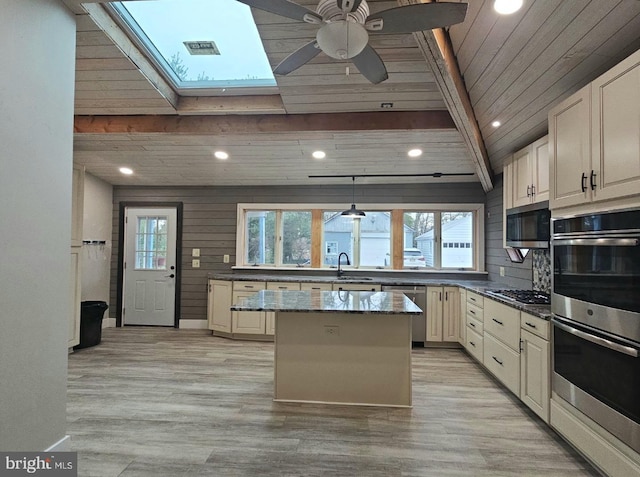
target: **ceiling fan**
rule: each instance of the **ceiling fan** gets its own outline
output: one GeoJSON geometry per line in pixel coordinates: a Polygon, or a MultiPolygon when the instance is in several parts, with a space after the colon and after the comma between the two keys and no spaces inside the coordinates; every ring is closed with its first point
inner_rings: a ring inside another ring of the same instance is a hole
{"type": "Polygon", "coordinates": [[[387,71],[379,55],[368,43],[369,34],[405,34],[453,25],[464,20],[467,8],[467,3],[438,2],[413,4],[389,9],[371,14],[366,0],[320,0],[316,11],[288,0],[237,0],[251,7],[310,24],[321,25],[314,40],[303,46],[285,58],[274,70],[274,74],[285,75],[297,69],[311,60],[322,51],[329,56],[336,59],[351,59],[357,69],[372,83],[377,84],[388,79],[387,71]]]}

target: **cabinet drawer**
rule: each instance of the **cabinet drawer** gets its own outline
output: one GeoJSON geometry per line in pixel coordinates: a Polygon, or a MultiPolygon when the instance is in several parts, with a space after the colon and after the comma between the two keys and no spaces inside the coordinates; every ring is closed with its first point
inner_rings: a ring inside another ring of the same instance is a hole
{"type": "Polygon", "coordinates": [[[483,334],[483,322],[468,314],[467,315],[467,327],[471,328],[473,330],[481,335],[483,334]]]}
{"type": "Polygon", "coordinates": [[[475,292],[467,290],[467,302],[474,305],[479,306],[477,307],[483,308],[483,303],[484,299],[483,296],[475,292]]]}
{"type": "Polygon", "coordinates": [[[484,310],[480,307],[478,307],[478,306],[468,302],[467,305],[467,316],[469,316],[476,319],[476,320],[483,321],[484,314],[484,310]]]}
{"type": "Polygon", "coordinates": [[[515,351],[519,352],[520,342],[520,311],[492,300],[485,300],[484,317],[484,333],[488,332],[511,348],[515,351]]]}
{"type": "Polygon", "coordinates": [[[519,397],[520,385],[520,355],[490,335],[485,332],[484,336],[483,351],[483,365],[512,392],[519,397]]]}
{"type": "Polygon", "coordinates": [[[267,282],[266,290],[300,290],[300,283],[294,282],[267,282]]]}
{"type": "Polygon", "coordinates": [[[381,284],[358,284],[354,283],[340,284],[337,283],[333,285],[333,291],[372,291],[374,292],[381,291],[381,284]]]}
{"type": "Polygon", "coordinates": [[[472,329],[467,329],[466,337],[465,348],[475,359],[481,363],[483,362],[483,342],[484,340],[482,335],[477,333],[472,329]]]}
{"type": "Polygon", "coordinates": [[[300,289],[303,290],[329,291],[333,290],[332,289],[332,284],[330,283],[315,283],[305,282],[300,284],[300,289]]]}
{"type": "Polygon", "coordinates": [[[233,281],[233,292],[240,291],[257,291],[266,289],[265,282],[241,281],[233,281]]]}
{"type": "Polygon", "coordinates": [[[526,330],[546,340],[550,340],[550,322],[546,320],[524,312],[521,312],[521,328],[526,330]]]}

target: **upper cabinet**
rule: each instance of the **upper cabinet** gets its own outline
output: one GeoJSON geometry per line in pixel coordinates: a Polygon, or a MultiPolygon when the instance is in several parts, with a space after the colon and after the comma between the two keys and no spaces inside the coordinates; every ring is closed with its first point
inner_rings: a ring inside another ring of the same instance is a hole
{"type": "Polygon", "coordinates": [[[582,205],[590,202],[624,198],[640,194],[640,50],[552,109],[549,114],[549,143],[551,183],[550,204],[551,209],[582,205]]]}
{"type": "Polygon", "coordinates": [[[510,189],[512,194],[511,207],[517,207],[538,202],[549,200],[549,163],[548,136],[545,136],[532,144],[513,154],[512,160],[510,166],[505,169],[505,173],[510,175],[510,177],[504,177],[506,181],[511,180],[510,189]]]}

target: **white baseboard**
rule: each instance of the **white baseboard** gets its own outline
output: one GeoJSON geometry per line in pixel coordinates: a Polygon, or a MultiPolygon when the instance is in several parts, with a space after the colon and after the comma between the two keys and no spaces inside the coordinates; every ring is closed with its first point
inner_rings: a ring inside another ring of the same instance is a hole
{"type": "Polygon", "coordinates": [[[42,452],[67,452],[71,451],[71,439],[69,435],[67,435],[61,439],[57,442],[48,448],[42,452]]]}
{"type": "Polygon", "coordinates": [[[107,317],[109,318],[104,318],[102,321],[102,327],[103,329],[106,328],[116,327],[116,318],[107,317]]]}
{"type": "Polygon", "coordinates": [[[179,329],[208,329],[208,324],[207,320],[182,319],[179,322],[179,329]]]}

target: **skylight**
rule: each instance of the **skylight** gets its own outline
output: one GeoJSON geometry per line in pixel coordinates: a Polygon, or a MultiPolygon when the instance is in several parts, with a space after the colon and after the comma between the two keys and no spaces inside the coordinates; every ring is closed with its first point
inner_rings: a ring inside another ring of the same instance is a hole
{"type": "Polygon", "coordinates": [[[174,84],[178,90],[247,87],[272,87],[276,84],[249,7],[234,0],[157,0],[153,1],[127,1],[110,3],[124,24],[147,51],[150,57],[174,84]]]}

